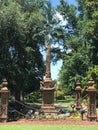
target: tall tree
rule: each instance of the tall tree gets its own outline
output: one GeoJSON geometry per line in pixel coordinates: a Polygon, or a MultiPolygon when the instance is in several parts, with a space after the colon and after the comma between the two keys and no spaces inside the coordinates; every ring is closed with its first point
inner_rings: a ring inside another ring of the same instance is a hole
{"type": "Polygon", "coordinates": [[[40,12],[40,6],[43,6],[38,4],[38,1],[31,1],[25,0],[19,1],[9,0],[4,1],[6,0],[0,2],[0,7],[1,5],[0,12],[0,60],[0,80],[4,77],[6,77],[9,83],[9,88],[10,86],[11,91],[16,93],[15,95],[17,100],[20,100],[20,91],[27,93],[27,89],[29,92],[35,89],[35,90],[39,88],[39,84],[41,78],[42,80],[44,70],[43,59],[41,54],[39,45],[43,42],[43,38],[35,39],[33,37],[34,34],[39,32],[34,28],[38,27],[43,20],[43,18],[40,12]]]}
{"type": "Polygon", "coordinates": [[[85,21],[83,21],[85,12],[84,8],[85,6],[83,2],[84,1],[80,1],[81,5],[78,6],[80,11],[82,12],[78,12],[76,7],[72,5],[70,5],[66,2],[63,0],[61,0],[61,4],[58,8],[60,12],[64,17],[67,22],[66,26],[64,26],[64,31],[65,37],[64,35],[63,42],[64,47],[62,54],[63,65],[60,72],[60,87],[63,87],[64,85],[64,88],[67,94],[71,92],[72,94],[72,89],[74,92],[75,84],[76,80],[80,80],[84,77],[86,76],[86,71],[88,70],[89,66],[92,66],[91,57],[91,51],[92,49],[90,43],[89,44],[90,39],[87,39],[85,35],[84,34],[84,30],[86,30],[85,25],[84,27],[85,21]]]}
{"type": "Polygon", "coordinates": [[[98,43],[97,45],[98,37],[98,19],[97,21],[98,17],[98,10],[97,5],[98,7],[98,1],[96,0],[91,0],[93,1],[89,0],[83,0],[82,2],[79,0],[77,0],[79,7],[78,5],[79,9],[79,14],[80,18],[79,16],[82,26],[82,28],[81,29],[83,34],[87,40],[88,42],[89,40],[89,45],[90,43],[93,48],[92,53],[92,59],[91,59],[93,64],[96,65],[98,65],[98,43]]]}

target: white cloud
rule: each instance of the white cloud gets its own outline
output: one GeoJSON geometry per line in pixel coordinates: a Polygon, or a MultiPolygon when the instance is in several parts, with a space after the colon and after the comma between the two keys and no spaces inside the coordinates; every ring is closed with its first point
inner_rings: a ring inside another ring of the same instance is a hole
{"type": "Polygon", "coordinates": [[[58,12],[56,10],[55,18],[59,20],[61,22],[59,23],[62,27],[63,26],[67,24],[67,19],[66,21],[63,17],[63,15],[62,15],[58,12]]]}
{"type": "Polygon", "coordinates": [[[58,44],[57,42],[57,44],[53,44],[52,43],[51,48],[56,48],[63,49],[63,46],[58,44]]]}
{"type": "Polygon", "coordinates": [[[56,12],[56,17],[61,21],[63,21],[64,20],[62,15],[58,12],[56,12]]]}

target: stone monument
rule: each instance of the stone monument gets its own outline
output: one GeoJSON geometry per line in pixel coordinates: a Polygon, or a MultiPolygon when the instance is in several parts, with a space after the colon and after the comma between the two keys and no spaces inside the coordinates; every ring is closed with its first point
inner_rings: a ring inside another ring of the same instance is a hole
{"type": "Polygon", "coordinates": [[[52,81],[51,77],[50,64],[50,44],[48,43],[46,43],[46,68],[45,79],[44,80],[40,82],[40,88],[42,95],[42,100],[41,111],[44,113],[52,113],[53,112],[54,114],[55,110],[54,101],[54,97],[55,85],[54,87],[55,83],[56,82],[52,81]]]}

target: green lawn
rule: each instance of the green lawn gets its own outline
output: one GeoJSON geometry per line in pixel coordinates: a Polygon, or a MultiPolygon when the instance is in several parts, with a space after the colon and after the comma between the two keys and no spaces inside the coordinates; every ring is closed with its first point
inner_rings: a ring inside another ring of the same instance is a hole
{"type": "Polygon", "coordinates": [[[0,124],[0,129],[3,130],[97,130],[98,128],[98,126],[66,126],[62,125],[64,126],[60,126],[52,125],[53,126],[45,125],[46,126],[40,125],[3,125],[5,126],[1,125],[0,124]]]}

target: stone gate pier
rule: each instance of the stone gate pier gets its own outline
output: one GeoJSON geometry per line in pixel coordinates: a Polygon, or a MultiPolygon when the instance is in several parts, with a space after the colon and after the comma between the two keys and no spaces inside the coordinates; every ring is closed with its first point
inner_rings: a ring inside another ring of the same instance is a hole
{"type": "Polygon", "coordinates": [[[3,79],[2,83],[2,87],[0,89],[0,121],[7,121],[8,117],[8,101],[9,91],[7,87],[8,83],[6,79],[3,79]]]}
{"type": "Polygon", "coordinates": [[[82,108],[82,104],[81,101],[82,103],[81,99],[82,100],[81,96],[81,92],[82,90],[81,85],[79,81],[77,81],[76,84],[76,89],[75,87],[76,95],[76,109],[79,110],[82,108]]]}
{"type": "Polygon", "coordinates": [[[88,96],[87,102],[88,106],[87,117],[89,121],[96,120],[97,120],[96,106],[96,93],[97,91],[95,87],[94,86],[95,83],[93,79],[91,78],[88,83],[89,86],[87,90],[88,96]]]}

